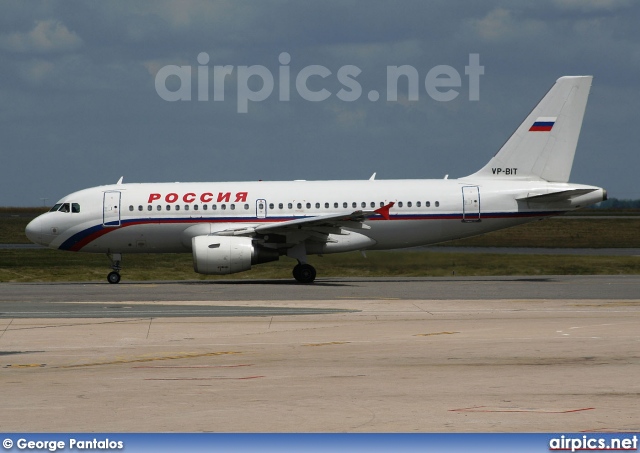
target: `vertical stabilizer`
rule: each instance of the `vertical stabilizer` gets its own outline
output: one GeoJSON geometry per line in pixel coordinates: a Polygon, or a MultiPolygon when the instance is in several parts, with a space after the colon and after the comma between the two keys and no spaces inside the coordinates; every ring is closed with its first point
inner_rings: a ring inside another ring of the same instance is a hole
{"type": "Polygon", "coordinates": [[[552,182],[568,182],[571,170],[593,76],[566,76],[560,78],[488,164],[470,177],[494,178],[541,179],[552,182]]]}

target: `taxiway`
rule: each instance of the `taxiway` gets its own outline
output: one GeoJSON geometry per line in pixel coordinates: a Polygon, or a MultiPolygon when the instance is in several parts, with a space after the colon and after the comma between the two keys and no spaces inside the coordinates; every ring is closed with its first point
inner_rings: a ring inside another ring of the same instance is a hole
{"type": "Polygon", "coordinates": [[[0,366],[2,370],[3,404],[0,422],[3,431],[55,431],[152,432],[156,431],[277,432],[442,432],[639,431],[640,361],[640,281],[639,277],[598,277],[367,279],[326,279],[308,287],[276,281],[239,281],[107,284],[0,284],[0,366]]]}

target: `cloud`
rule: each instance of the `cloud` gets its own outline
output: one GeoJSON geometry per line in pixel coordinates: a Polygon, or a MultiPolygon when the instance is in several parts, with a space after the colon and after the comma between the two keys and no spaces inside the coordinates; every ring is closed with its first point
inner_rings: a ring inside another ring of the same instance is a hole
{"type": "Polygon", "coordinates": [[[34,28],[30,31],[26,33],[16,33],[5,35],[0,37],[0,47],[7,51],[21,53],[44,53],[67,52],[76,50],[83,45],[82,39],[75,33],[71,31],[63,24],[57,20],[49,19],[51,20],[36,21],[34,28]]]}
{"type": "Polygon", "coordinates": [[[49,77],[55,71],[55,65],[51,62],[37,58],[29,61],[18,63],[18,71],[23,79],[33,84],[39,85],[49,77]]]}
{"type": "Polygon", "coordinates": [[[569,10],[576,10],[585,12],[598,11],[611,11],[623,8],[626,8],[632,5],[632,0],[552,0],[553,4],[560,9],[569,10]]]}
{"type": "Polygon", "coordinates": [[[549,23],[533,17],[528,17],[521,12],[515,13],[509,10],[502,8],[496,8],[480,19],[470,19],[471,27],[480,39],[486,42],[502,42],[509,43],[515,40],[521,41],[525,40],[529,40],[549,33],[549,23]]]}

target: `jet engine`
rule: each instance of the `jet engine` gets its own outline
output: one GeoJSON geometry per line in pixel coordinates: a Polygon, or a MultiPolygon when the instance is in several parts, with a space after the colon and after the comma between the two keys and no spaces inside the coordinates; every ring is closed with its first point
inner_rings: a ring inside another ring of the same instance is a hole
{"type": "Polygon", "coordinates": [[[192,247],[194,268],[195,272],[203,274],[224,275],[250,270],[252,265],[279,260],[279,255],[278,251],[254,245],[252,239],[248,237],[242,237],[207,235],[192,237],[192,247]]]}

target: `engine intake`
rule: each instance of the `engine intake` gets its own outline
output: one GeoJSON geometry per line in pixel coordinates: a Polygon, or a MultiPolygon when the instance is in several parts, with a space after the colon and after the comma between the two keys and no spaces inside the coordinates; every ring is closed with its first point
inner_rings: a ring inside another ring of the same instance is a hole
{"type": "Polygon", "coordinates": [[[197,273],[213,275],[225,275],[250,270],[252,265],[272,261],[280,259],[278,251],[255,246],[252,239],[247,237],[236,237],[209,235],[203,235],[192,238],[192,246],[194,269],[197,273]]]}

